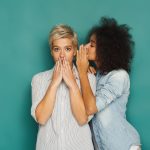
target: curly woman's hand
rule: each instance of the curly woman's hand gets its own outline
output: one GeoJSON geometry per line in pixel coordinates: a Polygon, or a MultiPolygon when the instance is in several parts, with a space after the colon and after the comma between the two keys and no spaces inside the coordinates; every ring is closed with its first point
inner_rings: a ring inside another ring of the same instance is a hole
{"type": "Polygon", "coordinates": [[[96,74],[96,69],[94,67],[90,66],[89,65],[88,72],[89,73],[96,74]]]}
{"type": "Polygon", "coordinates": [[[87,50],[86,49],[82,44],[79,49],[79,51],[77,51],[76,61],[77,67],[79,74],[86,74],[88,71],[89,66],[89,62],[87,56],[87,50]]]}

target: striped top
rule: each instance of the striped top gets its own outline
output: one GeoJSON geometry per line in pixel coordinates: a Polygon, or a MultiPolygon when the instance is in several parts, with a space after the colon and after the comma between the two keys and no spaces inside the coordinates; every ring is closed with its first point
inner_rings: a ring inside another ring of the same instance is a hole
{"type": "MultiPolygon", "coordinates": [[[[62,81],[59,86],[56,93],[56,99],[52,115],[51,116],[45,125],[39,125],[38,136],[37,134],[36,150],[94,150],[92,142],[91,132],[88,123],[82,126],[79,125],[73,115],[71,109],[69,91],[67,85],[62,81]]],[[[31,114],[35,120],[36,122],[35,110],[37,106],[44,96],[50,83],[52,79],[53,69],[47,71],[36,74],[32,79],[31,85],[32,87],[32,101],[31,114]]],[[[94,75],[90,74],[88,76],[93,91],[95,94],[96,86],[96,80],[94,75]]],[[[75,66],[73,66],[73,72],[75,76],[77,84],[81,90],[79,78],[77,70],[75,66]]],[[[89,120],[90,120],[92,116],[90,116],[89,120]]]]}

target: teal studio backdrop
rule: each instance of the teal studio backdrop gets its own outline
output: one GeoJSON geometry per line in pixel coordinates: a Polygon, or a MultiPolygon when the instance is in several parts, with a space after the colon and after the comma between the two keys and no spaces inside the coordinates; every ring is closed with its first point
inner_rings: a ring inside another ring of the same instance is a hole
{"type": "Polygon", "coordinates": [[[149,49],[150,39],[150,0],[94,0],[90,1],[84,0],[25,0],[0,0],[0,150],[34,150],[35,148],[36,138],[38,127],[37,125],[30,115],[31,99],[31,80],[33,75],[39,72],[52,68],[53,64],[48,45],[48,35],[51,28],[55,25],[61,23],[68,24],[74,28],[78,34],[80,44],[85,42],[85,39],[88,31],[92,25],[97,24],[101,16],[115,17],[119,23],[126,23],[132,27],[131,33],[132,33],[135,43],[135,55],[132,67],[131,80],[131,94],[129,100],[127,112],[127,118],[136,128],[139,132],[141,137],[142,145],[142,150],[150,150],[150,79],[150,53],[149,49]]]}

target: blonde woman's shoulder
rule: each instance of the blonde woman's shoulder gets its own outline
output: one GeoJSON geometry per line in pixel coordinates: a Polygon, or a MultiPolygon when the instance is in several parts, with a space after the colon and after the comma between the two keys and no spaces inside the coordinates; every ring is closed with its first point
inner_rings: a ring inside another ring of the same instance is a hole
{"type": "Polygon", "coordinates": [[[52,78],[53,71],[53,67],[52,69],[40,72],[36,74],[32,77],[32,82],[40,81],[49,80],[52,78]]]}

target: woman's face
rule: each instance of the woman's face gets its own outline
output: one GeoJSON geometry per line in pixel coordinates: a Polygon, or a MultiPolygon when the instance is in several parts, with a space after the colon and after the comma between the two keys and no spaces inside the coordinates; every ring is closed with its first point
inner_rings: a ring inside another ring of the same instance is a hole
{"type": "Polygon", "coordinates": [[[93,34],[90,38],[89,44],[88,42],[85,46],[86,49],[87,47],[88,60],[96,61],[96,36],[93,34]]]}
{"type": "Polygon", "coordinates": [[[54,40],[52,43],[52,48],[51,53],[55,62],[60,58],[62,62],[64,59],[64,58],[68,61],[71,67],[72,67],[72,64],[73,58],[76,54],[76,51],[73,46],[72,39],[66,38],[61,38],[57,40],[54,40]]]}

